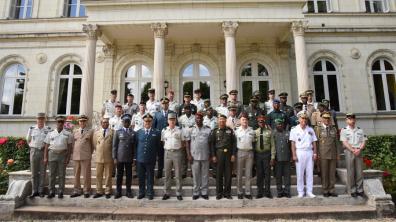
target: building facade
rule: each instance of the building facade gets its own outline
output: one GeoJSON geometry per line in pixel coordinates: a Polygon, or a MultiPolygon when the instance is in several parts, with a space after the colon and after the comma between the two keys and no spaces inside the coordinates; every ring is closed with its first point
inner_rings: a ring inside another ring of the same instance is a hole
{"type": "Polygon", "coordinates": [[[135,94],[135,103],[144,98],[148,88],[152,87],[157,90],[157,98],[163,96],[167,90],[174,89],[177,101],[181,102],[183,92],[201,88],[204,98],[210,98],[214,106],[218,104],[220,95],[234,88],[240,92],[239,99],[246,105],[253,91],[259,90],[264,93],[269,89],[289,92],[289,104],[297,102],[299,93],[308,89],[314,89],[316,102],[329,98],[332,108],[340,113],[340,125],[344,126],[342,113],[357,112],[359,123],[370,134],[396,134],[396,94],[396,0],[218,0],[171,0],[167,1],[151,0],[1,0],[0,8],[0,135],[24,135],[28,126],[34,123],[36,112],[46,112],[51,119],[58,114],[70,115],[98,113],[113,88],[119,90],[119,101],[124,101],[127,93],[135,94]]]}

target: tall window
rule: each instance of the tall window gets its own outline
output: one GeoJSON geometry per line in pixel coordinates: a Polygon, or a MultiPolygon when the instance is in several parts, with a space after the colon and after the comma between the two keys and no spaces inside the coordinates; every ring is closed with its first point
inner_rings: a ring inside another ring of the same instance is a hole
{"type": "Polygon", "coordinates": [[[148,89],[151,88],[152,75],[152,71],[146,65],[142,64],[135,64],[131,66],[130,66],[128,70],[126,72],[124,76],[125,77],[124,82],[124,100],[125,102],[127,96],[125,96],[129,93],[134,94],[135,98],[139,98],[144,101],[148,100],[148,89]]]}
{"type": "Polygon", "coordinates": [[[59,76],[59,87],[58,98],[57,113],[65,115],[74,115],[79,114],[80,100],[81,91],[82,71],[80,67],[76,64],[69,64],[63,68],[59,76]]]}
{"type": "Polygon", "coordinates": [[[25,78],[26,74],[25,67],[20,64],[13,64],[6,68],[1,78],[2,82],[0,94],[1,98],[0,114],[9,115],[18,115],[22,114],[22,110],[23,98],[25,87],[25,78]]]}
{"type": "Polygon", "coordinates": [[[82,3],[81,5],[81,0],[65,0],[65,13],[64,13],[66,17],[81,17],[85,16],[85,7],[82,3]]]}
{"type": "Polygon", "coordinates": [[[32,4],[33,0],[12,0],[11,3],[11,11],[10,16],[11,18],[20,19],[24,19],[31,18],[32,16],[32,4]]]}
{"type": "MultiPolygon", "coordinates": [[[[193,96],[193,91],[196,89],[200,89],[202,93],[202,99],[210,99],[211,95],[211,86],[210,88],[211,80],[211,74],[207,66],[201,63],[197,62],[193,62],[185,66],[185,67],[182,72],[182,88],[181,93],[184,94],[185,92],[189,92],[191,96],[192,94],[193,96]]],[[[180,98],[184,98],[182,94],[180,98]]]]}
{"type": "Polygon", "coordinates": [[[337,80],[338,76],[338,72],[335,65],[330,61],[325,59],[321,59],[314,64],[313,71],[315,91],[315,97],[316,101],[320,102],[324,99],[330,100],[330,107],[336,111],[340,111],[340,107],[338,86],[338,82],[337,80]]]}
{"type": "Polygon", "coordinates": [[[388,5],[386,0],[365,0],[365,2],[366,12],[371,13],[376,13],[387,12],[388,10],[388,5]]]}
{"type": "Polygon", "coordinates": [[[308,0],[307,5],[309,14],[310,13],[325,13],[330,12],[330,0],[308,0]]]}
{"type": "Polygon", "coordinates": [[[372,72],[375,91],[376,100],[377,106],[377,110],[396,110],[396,92],[395,71],[394,67],[388,60],[384,59],[378,59],[373,63],[372,68],[372,72]]]}
{"type": "MultiPolygon", "coordinates": [[[[250,101],[250,98],[255,91],[259,90],[261,95],[266,95],[268,90],[271,88],[271,82],[268,70],[264,65],[256,61],[251,61],[243,66],[241,73],[241,80],[242,96],[243,104],[248,105],[250,101]]],[[[264,102],[267,98],[262,97],[260,102],[264,102]]]]}

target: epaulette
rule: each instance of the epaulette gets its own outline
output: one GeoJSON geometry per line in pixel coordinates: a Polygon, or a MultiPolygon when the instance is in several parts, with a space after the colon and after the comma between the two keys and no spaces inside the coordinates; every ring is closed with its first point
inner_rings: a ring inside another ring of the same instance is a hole
{"type": "Polygon", "coordinates": [[[357,129],[360,129],[360,127],[357,127],[357,129]]]}
{"type": "Polygon", "coordinates": [[[34,129],[36,127],[34,126],[30,126],[29,130],[30,129],[34,129]]]}

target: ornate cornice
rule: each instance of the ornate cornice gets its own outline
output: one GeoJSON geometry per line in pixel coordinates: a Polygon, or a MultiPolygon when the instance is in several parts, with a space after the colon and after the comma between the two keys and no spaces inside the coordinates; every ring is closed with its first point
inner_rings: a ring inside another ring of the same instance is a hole
{"type": "Polygon", "coordinates": [[[238,23],[233,21],[226,21],[222,23],[222,27],[225,37],[234,37],[238,27],[238,23]]]}
{"type": "Polygon", "coordinates": [[[151,28],[154,33],[154,37],[157,38],[165,38],[165,37],[168,33],[168,27],[166,23],[153,23],[152,25],[151,23],[151,28]]]}
{"type": "Polygon", "coordinates": [[[94,39],[96,40],[101,34],[100,30],[98,25],[94,24],[83,24],[83,29],[82,29],[85,34],[86,32],[86,34],[89,40],[90,39],[94,39]]]}
{"type": "Polygon", "coordinates": [[[300,36],[304,35],[305,31],[306,30],[308,26],[308,22],[307,21],[303,21],[299,20],[301,21],[294,21],[292,24],[292,25],[291,29],[294,35],[296,36],[300,36]]]}

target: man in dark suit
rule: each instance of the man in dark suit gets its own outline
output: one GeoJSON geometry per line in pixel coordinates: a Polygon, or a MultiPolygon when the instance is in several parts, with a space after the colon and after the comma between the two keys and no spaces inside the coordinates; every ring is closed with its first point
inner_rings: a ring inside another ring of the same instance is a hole
{"type": "MultiPolygon", "coordinates": [[[[173,111],[169,110],[169,100],[166,96],[161,99],[161,107],[162,107],[161,111],[156,112],[154,115],[153,127],[161,132],[162,130],[168,126],[168,114],[171,113],[176,113],[173,111]]],[[[164,149],[162,143],[161,144],[157,153],[158,169],[157,173],[156,178],[162,178],[164,165],[164,149]]]]}
{"type": "Polygon", "coordinates": [[[148,199],[152,201],[154,194],[153,188],[154,178],[154,171],[158,150],[162,148],[161,141],[161,131],[157,129],[152,128],[153,117],[148,113],[143,116],[144,127],[136,132],[135,142],[136,146],[136,150],[135,154],[138,173],[139,183],[139,192],[138,199],[142,199],[147,195],[148,199]]]}
{"type": "Polygon", "coordinates": [[[131,187],[132,181],[132,164],[134,156],[133,153],[135,149],[135,139],[136,133],[130,128],[131,120],[131,115],[125,114],[121,117],[122,119],[123,127],[115,132],[113,139],[113,144],[112,155],[114,163],[117,168],[116,179],[116,190],[115,199],[121,198],[122,193],[122,182],[124,171],[125,169],[126,175],[126,196],[129,198],[133,198],[131,187]]]}

